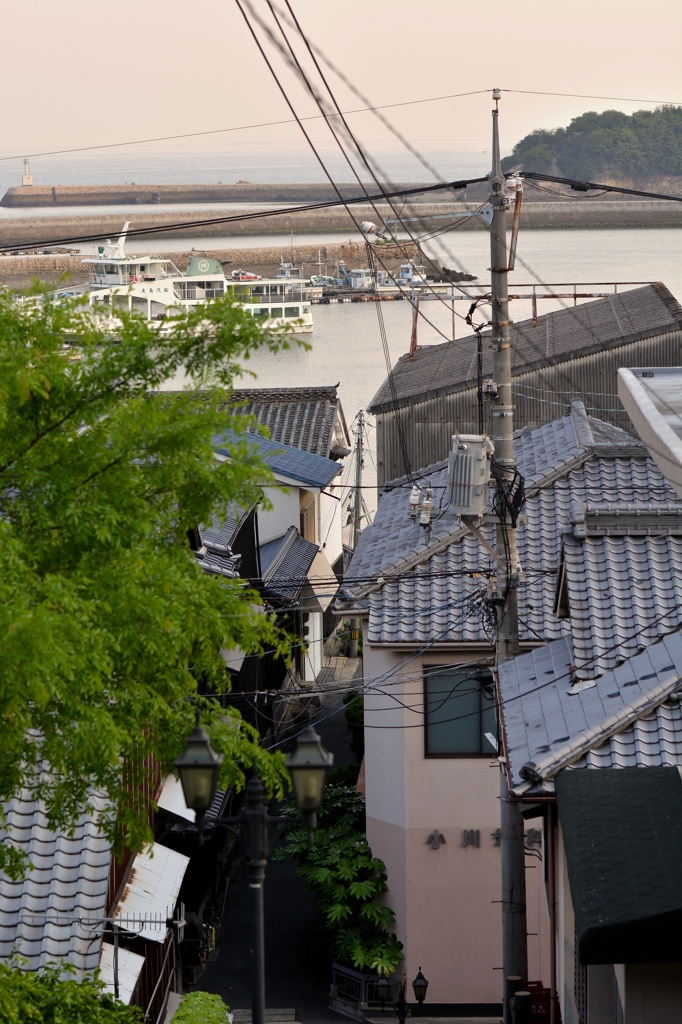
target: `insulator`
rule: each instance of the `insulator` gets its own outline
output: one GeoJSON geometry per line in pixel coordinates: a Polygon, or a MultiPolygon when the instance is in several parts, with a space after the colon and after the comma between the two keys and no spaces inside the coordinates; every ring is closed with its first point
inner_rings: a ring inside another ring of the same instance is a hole
{"type": "Polygon", "coordinates": [[[411,518],[415,521],[421,498],[421,490],[418,485],[414,484],[411,490],[409,498],[409,510],[411,518]]]}

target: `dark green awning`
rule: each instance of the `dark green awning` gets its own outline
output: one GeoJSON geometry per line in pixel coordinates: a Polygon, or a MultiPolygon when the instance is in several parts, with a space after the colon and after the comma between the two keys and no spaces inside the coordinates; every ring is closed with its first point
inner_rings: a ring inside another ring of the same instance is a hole
{"type": "Polygon", "coordinates": [[[584,964],[682,961],[682,775],[677,767],[563,770],[556,779],[556,795],[566,854],[571,894],[575,914],[579,961],[584,964]]]}

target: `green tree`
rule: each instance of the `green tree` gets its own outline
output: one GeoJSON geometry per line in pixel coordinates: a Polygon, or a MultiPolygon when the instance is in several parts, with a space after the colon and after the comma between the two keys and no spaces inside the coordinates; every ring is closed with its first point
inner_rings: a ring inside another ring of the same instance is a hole
{"type": "Polygon", "coordinates": [[[502,161],[503,170],[515,169],[532,170],[588,180],[610,179],[644,183],[658,177],[679,177],[682,173],[682,106],[662,106],[652,110],[639,110],[628,116],[619,111],[587,112],[572,120],[568,127],[551,130],[534,130],[515,145],[512,155],[502,161]]]}
{"type": "MultiPolygon", "coordinates": [[[[289,642],[244,582],[204,575],[190,550],[188,531],[217,514],[223,520],[235,502],[244,507],[257,500],[272,477],[246,441],[247,420],[223,407],[241,362],[262,344],[275,353],[289,346],[287,337],[269,335],[227,299],[179,315],[165,335],[137,316],[119,313],[115,322],[74,302],[57,303],[40,294],[21,301],[5,291],[0,294],[0,707],[4,736],[0,752],[0,802],[24,789],[44,801],[50,826],[68,831],[84,808],[104,799],[100,825],[118,852],[124,844],[136,850],[149,839],[148,810],[140,784],[153,757],[165,772],[183,747],[193,720],[198,680],[204,693],[226,691],[228,678],[219,650],[238,646],[249,653],[273,648],[286,657],[289,642]],[[231,458],[218,463],[211,447],[216,435],[227,436],[231,458]],[[185,376],[185,391],[171,395],[157,391],[165,382],[185,376]]],[[[285,776],[282,755],[268,755],[258,747],[257,735],[234,710],[223,711],[203,697],[203,719],[216,747],[225,754],[220,784],[243,784],[242,767],[256,759],[269,792],[282,795],[285,776]]],[[[14,875],[25,867],[10,843],[0,845],[0,866],[14,875]]]]}
{"type": "Polygon", "coordinates": [[[80,981],[60,975],[59,970],[49,966],[38,972],[25,972],[0,963],[0,1024],[143,1024],[143,1014],[139,1008],[128,1006],[103,991],[99,983],[87,977],[80,981]]]}

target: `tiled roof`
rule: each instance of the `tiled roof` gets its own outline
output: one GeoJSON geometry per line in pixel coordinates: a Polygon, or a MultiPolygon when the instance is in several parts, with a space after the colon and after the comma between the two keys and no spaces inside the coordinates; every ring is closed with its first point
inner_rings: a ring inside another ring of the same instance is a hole
{"type": "Polygon", "coordinates": [[[574,652],[569,638],[548,644],[500,665],[497,671],[504,744],[513,789],[546,792],[552,788],[552,780],[563,767],[655,767],[682,763],[682,633],[679,629],[596,679],[579,681],[573,672],[574,652]]]}
{"type": "Polygon", "coordinates": [[[260,546],[260,554],[263,588],[266,594],[286,601],[295,599],[299,594],[318,551],[318,546],[300,536],[299,531],[292,525],[284,535],[260,546]]]}
{"type": "MultiPolygon", "coordinates": [[[[574,357],[578,351],[582,355],[633,342],[640,339],[679,329],[682,325],[682,307],[666,287],[661,283],[632,289],[605,298],[538,316],[535,328],[529,319],[511,327],[513,374],[518,375],[536,367],[560,363],[574,357]]],[[[428,396],[448,394],[476,383],[476,366],[471,354],[476,352],[476,337],[472,336],[417,350],[413,359],[406,355],[401,357],[393,369],[394,387],[399,406],[422,401],[428,396]]],[[[394,408],[394,395],[387,378],[368,407],[371,413],[394,408]]],[[[488,376],[492,371],[492,352],[486,342],[490,336],[487,331],[483,336],[483,373],[488,376]]]]}
{"type": "MultiPolygon", "coordinates": [[[[562,551],[578,674],[603,672],[682,622],[682,505],[645,450],[630,434],[586,416],[582,403],[573,403],[570,414],[534,431],[523,430],[514,440],[518,466],[527,483],[526,521],[516,530],[519,555],[526,577],[519,591],[520,635],[524,641],[555,640],[569,633],[569,622],[554,615],[557,577],[562,551]]],[[[491,558],[473,535],[452,517],[439,518],[439,502],[445,494],[446,463],[423,470],[421,484],[434,486],[433,529],[427,545],[423,530],[410,521],[407,509],[409,482],[401,479],[386,486],[373,525],[363,532],[343,585],[351,603],[369,608],[369,643],[489,642],[490,632],[481,604],[464,601],[480,592],[483,582],[475,573],[495,568],[491,558]]],[[[494,525],[483,525],[480,530],[492,544],[494,525]]]]}
{"type": "MultiPolygon", "coordinates": [[[[311,486],[322,488],[328,485],[341,471],[340,464],[329,459],[291,446],[255,435],[251,435],[249,440],[253,448],[274,473],[311,486]]],[[[226,438],[215,437],[214,448],[220,454],[230,457],[231,453],[225,446],[226,438]]]]}
{"type": "MultiPolygon", "coordinates": [[[[111,855],[109,844],[97,830],[96,813],[82,814],[70,838],[49,830],[44,809],[25,789],[5,806],[7,838],[26,854],[35,868],[17,882],[0,873],[0,960],[7,960],[14,952],[27,960],[26,970],[37,970],[48,962],[62,960],[75,968],[78,973],[93,970],[99,965],[102,928],[78,924],[75,918],[98,919],[106,915],[106,898],[111,855]]],[[[96,808],[102,810],[102,802],[93,799],[96,808]]]]}
{"type": "Polygon", "coordinates": [[[235,412],[253,415],[259,423],[269,429],[271,439],[324,457],[334,454],[334,429],[337,417],[341,417],[341,431],[347,443],[348,438],[337,392],[337,386],[318,387],[238,389],[234,391],[235,412]]]}

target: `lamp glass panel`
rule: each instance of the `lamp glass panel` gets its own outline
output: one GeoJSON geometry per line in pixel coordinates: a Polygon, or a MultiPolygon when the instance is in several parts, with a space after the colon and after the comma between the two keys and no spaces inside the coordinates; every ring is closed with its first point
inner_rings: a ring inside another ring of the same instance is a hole
{"type": "Polygon", "coordinates": [[[318,810],[321,806],[326,778],[326,766],[316,767],[298,767],[291,765],[290,770],[296,802],[299,809],[306,811],[318,810]]]}
{"type": "Polygon", "coordinates": [[[180,767],[179,772],[187,807],[194,810],[206,810],[210,807],[214,793],[215,782],[219,766],[215,765],[205,766],[195,766],[180,767]]]}

